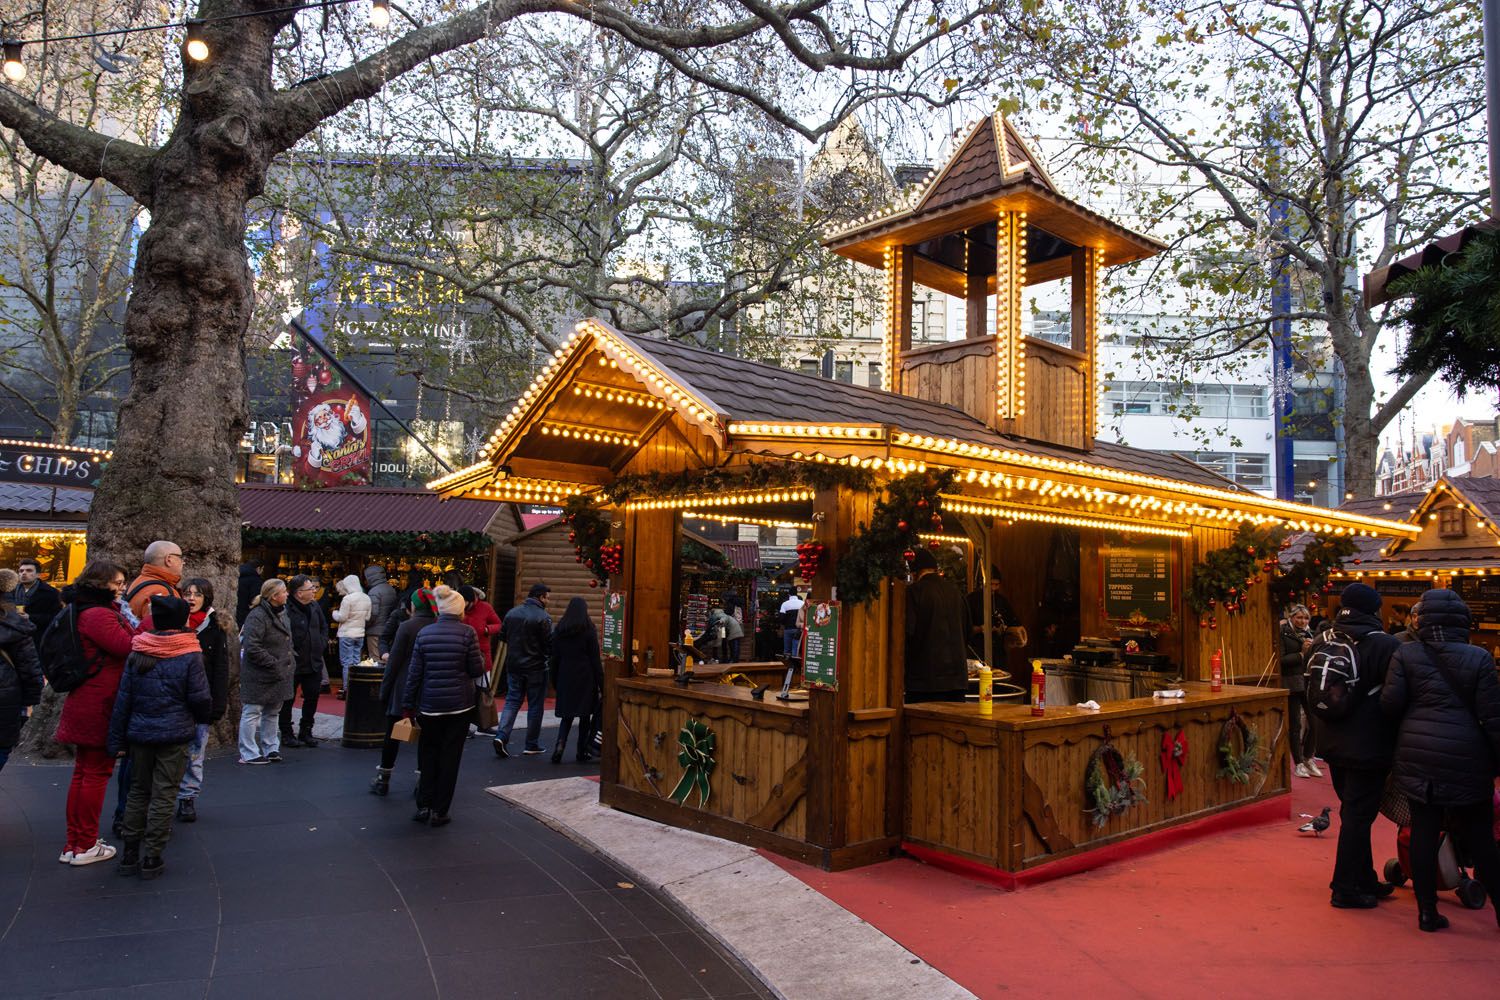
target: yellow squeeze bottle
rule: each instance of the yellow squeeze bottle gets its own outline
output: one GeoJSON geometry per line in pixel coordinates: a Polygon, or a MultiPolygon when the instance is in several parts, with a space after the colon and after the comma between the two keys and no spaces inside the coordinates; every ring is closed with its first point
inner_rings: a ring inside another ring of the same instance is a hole
{"type": "Polygon", "coordinates": [[[993,711],[993,672],[990,666],[982,666],[979,671],[979,707],[982,715],[991,715],[993,711]]]}

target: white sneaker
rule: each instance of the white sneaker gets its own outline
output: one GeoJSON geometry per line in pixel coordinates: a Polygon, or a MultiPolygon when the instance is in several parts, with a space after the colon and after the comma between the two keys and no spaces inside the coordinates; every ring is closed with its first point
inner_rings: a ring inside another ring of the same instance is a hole
{"type": "Polygon", "coordinates": [[[1313,776],[1309,769],[1307,764],[1299,763],[1294,767],[1294,773],[1296,777],[1305,778],[1310,778],[1313,776]]]}
{"type": "Polygon", "coordinates": [[[66,864],[70,864],[75,856],[74,852],[71,850],[64,850],[60,855],[58,859],[59,863],[66,864]]]}
{"type": "Polygon", "coordinates": [[[73,866],[82,866],[109,860],[115,856],[116,849],[101,839],[89,850],[75,854],[70,863],[73,866]]]}
{"type": "Polygon", "coordinates": [[[1317,765],[1315,761],[1308,761],[1306,765],[1307,770],[1310,772],[1311,776],[1320,778],[1324,777],[1324,773],[1317,765]]]}

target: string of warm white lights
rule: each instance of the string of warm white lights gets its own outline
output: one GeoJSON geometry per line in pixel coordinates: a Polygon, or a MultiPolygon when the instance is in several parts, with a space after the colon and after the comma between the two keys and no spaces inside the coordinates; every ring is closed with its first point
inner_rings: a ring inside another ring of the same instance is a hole
{"type": "Polygon", "coordinates": [[[953,495],[942,495],[943,509],[957,513],[999,517],[1014,520],[1063,525],[1073,527],[1123,531],[1149,535],[1178,538],[1191,537],[1191,530],[1136,521],[1095,516],[1082,516],[988,502],[976,502],[970,498],[953,495]]]}
{"type": "Polygon", "coordinates": [[[780,520],[729,513],[710,513],[685,508],[682,512],[683,518],[715,522],[723,525],[744,524],[775,528],[785,528],[811,531],[816,529],[812,522],[780,520]]]}
{"type": "Polygon", "coordinates": [[[23,55],[25,46],[96,39],[155,31],[184,30],[183,49],[186,56],[196,62],[203,62],[210,58],[211,53],[203,31],[211,24],[332,6],[369,2],[369,25],[377,30],[387,28],[391,19],[390,0],[312,0],[308,2],[291,3],[272,8],[188,19],[184,21],[137,25],[64,35],[44,35],[34,38],[4,38],[0,43],[3,53],[3,63],[0,68],[5,78],[13,83],[22,82],[28,74],[23,55]]]}
{"type": "Polygon", "coordinates": [[[661,499],[628,501],[622,505],[625,510],[647,510],[692,509],[699,507],[718,507],[745,504],[753,505],[807,501],[814,499],[815,491],[808,489],[790,489],[757,492],[725,493],[708,496],[704,495],[671,497],[661,499]]]}

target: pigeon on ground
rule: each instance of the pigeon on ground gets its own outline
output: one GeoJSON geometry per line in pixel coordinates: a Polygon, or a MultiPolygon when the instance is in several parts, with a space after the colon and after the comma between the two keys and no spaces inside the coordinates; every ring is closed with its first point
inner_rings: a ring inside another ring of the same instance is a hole
{"type": "Polygon", "coordinates": [[[1315,816],[1308,814],[1300,814],[1301,816],[1310,818],[1309,822],[1304,824],[1298,828],[1299,833],[1313,832],[1316,836],[1321,837],[1321,833],[1329,828],[1331,807],[1325,806],[1319,815],[1315,816]]]}

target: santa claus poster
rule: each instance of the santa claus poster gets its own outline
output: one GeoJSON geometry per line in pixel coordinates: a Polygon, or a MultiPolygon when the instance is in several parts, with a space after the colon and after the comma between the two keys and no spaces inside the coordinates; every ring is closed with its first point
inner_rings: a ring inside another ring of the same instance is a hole
{"type": "Polygon", "coordinates": [[[299,486],[367,485],[370,481],[373,444],[368,416],[369,404],[363,395],[351,389],[340,388],[313,393],[301,401],[293,422],[295,440],[293,448],[295,479],[299,486]]]}

